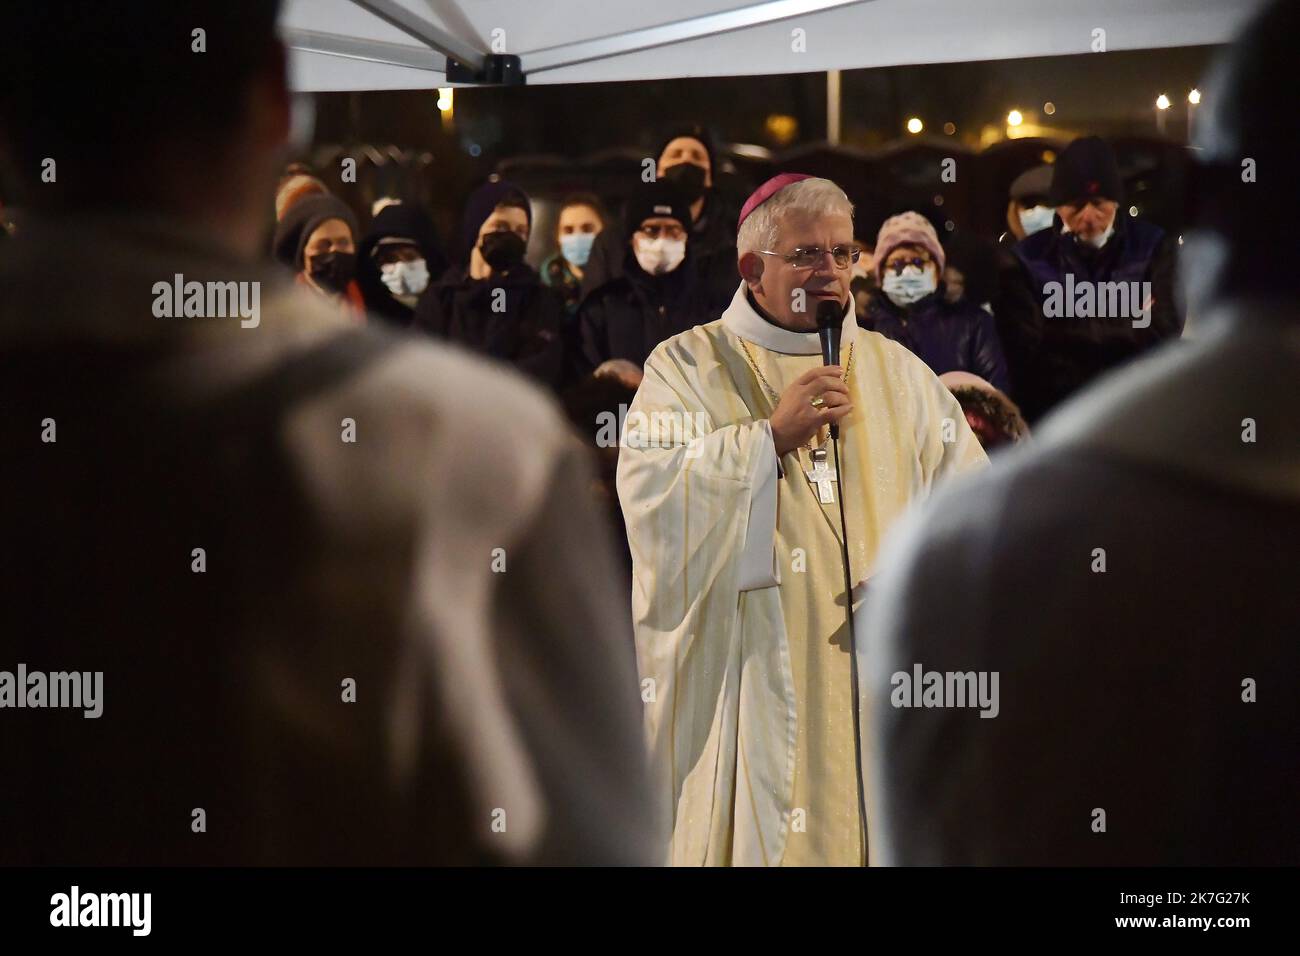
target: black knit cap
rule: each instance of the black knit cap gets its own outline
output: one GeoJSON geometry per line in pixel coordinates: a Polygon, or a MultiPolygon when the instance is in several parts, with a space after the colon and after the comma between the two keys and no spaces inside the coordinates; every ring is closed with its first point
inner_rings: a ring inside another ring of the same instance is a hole
{"type": "Polygon", "coordinates": [[[1102,198],[1123,202],[1123,185],[1114,151],[1106,141],[1095,135],[1074,140],[1059,155],[1054,166],[1049,199],[1053,205],[1062,205],[1083,199],[1102,198]]]}
{"type": "Polygon", "coordinates": [[[710,169],[717,175],[715,152],[715,145],[712,138],[704,128],[698,124],[685,124],[667,129],[655,155],[656,163],[672,140],[680,138],[693,138],[702,144],[709,158],[710,169]]]}
{"type": "Polygon", "coordinates": [[[273,243],[273,253],[275,258],[296,271],[302,271],[304,264],[304,249],[311,234],[323,223],[331,219],[340,219],[349,225],[355,243],[359,230],[355,215],[343,201],[332,195],[322,194],[305,197],[290,208],[276,228],[273,243]]]}
{"type": "Polygon", "coordinates": [[[462,262],[468,262],[473,249],[478,241],[478,234],[484,223],[501,204],[508,202],[522,204],[530,230],[532,223],[531,205],[527,195],[522,188],[511,182],[494,176],[468,196],[463,213],[458,255],[462,262]]]}
{"type": "Polygon", "coordinates": [[[624,208],[624,222],[626,238],[630,239],[645,219],[663,217],[676,219],[688,234],[694,224],[689,203],[677,188],[665,180],[658,180],[653,182],[642,184],[629,198],[624,208]]]}
{"type": "Polygon", "coordinates": [[[418,248],[433,272],[434,261],[443,259],[441,247],[433,221],[417,202],[397,202],[385,206],[374,217],[358,247],[359,258],[368,258],[376,248],[386,240],[405,239],[418,248]]]}

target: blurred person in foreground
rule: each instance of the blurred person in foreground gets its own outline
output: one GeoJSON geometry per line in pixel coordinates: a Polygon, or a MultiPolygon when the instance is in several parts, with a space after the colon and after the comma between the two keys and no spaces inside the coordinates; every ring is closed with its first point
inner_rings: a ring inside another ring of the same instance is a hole
{"type": "Polygon", "coordinates": [[[640,863],[649,859],[640,709],[625,601],[615,590],[611,546],[584,494],[591,471],[554,405],[514,375],[439,346],[353,327],[321,298],[258,263],[265,215],[289,128],[284,51],[275,36],[277,3],[263,0],[115,4],[58,1],[6,9],[5,27],[24,41],[0,62],[0,135],[28,196],[26,227],[0,263],[0,447],[4,447],[0,528],[6,559],[0,587],[0,764],[12,782],[0,803],[4,864],[269,864],[640,863]],[[56,687],[32,673],[102,673],[96,716],[50,707],[56,687]],[[225,304],[188,317],[163,317],[176,275],[195,284],[192,299],[225,304]],[[72,246],[99,250],[64,282],[64,252],[72,246]],[[191,53],[193,24],[205,24],[207,53],[191,53]],[[62,82],[37,92],[29,77],[49,70],[62,82]],[[23,709],[14,709],[17,670],[28,671],[23,709]],[[39,181],[45,156],[57,158],[57,183],[39,181]]]}
{"type": "Polygon", "coordinates": [[[673,828],[664,856],[675,865],[859,865],[865,862],[865,833],[860,822],[846,602],[858,602],[875,567],[879,535],[935,485],[987,462],[955,399],[920,359],[892,340],[857,327],[849,289],[855,252],[851,202],[835,182],[785,173],[763,184],[743,206],[737,231],[740,281],[720,318],[675,335],[652,350],[628,417],[616,478],[634,563],[633,608],[640,675],[655,691],[645,710],[651,745],[653,801],[673,828]],[[843,319],[841,365],[824,365],[815,318],[821,303],[843,319]],[[847,515],[848,589],[841,554],[840,495],[847,515]],[[830,425],[841,428],[839,461],[830,455],[830,425]]]}
{"type": "Polygon", "coordinates": [[[1184,277],[1193,335],[1101,381],[1061,409],[1025,449],[1010,452],[957,493],[940,495],[903,524],[886,547],[869,606],[863,656],[870,709],[871,846],[874,862],[895,865],[1263,865],[1300,863],[1300,740],[1300,657],[1294,636],[1300,601],[1293,577],[1300,564],[1300,418],[1294,396],[1300,373],[1300,324],[1292,233],[1300,208],[1291,179],[1262,172],[1287,169],[1300,148],[1296,124],[1269,104],[1275,77],[1292,62],[1300,5],[1279,2],[1266,9],[1228,50],[1207,83],[1184,277]],[[954,704],[962,685],[944,674],[967,674],[993,689],[989,713],[954,704]],[[930,705],[914,683],[917,668],[943,680],[930,705]],[[1259,164],[1259,181],[1243,181],[1243,165],[1259,164]]]}

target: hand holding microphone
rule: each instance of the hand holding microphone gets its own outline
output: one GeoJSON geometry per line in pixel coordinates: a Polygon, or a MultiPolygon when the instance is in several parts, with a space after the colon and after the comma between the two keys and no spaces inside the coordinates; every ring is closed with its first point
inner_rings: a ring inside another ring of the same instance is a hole
{"type": "MultiPolygon", "coordinates": [[[[836,300],[824,300],[819,302],[816,313],[816,320],[822,351],[824,365],[838,368],[839,364],[841,331],[844,315],[844,307],[836,300]]],[[[830,432],[832,439],[838,439],[838,420],[845,416],[841,415],[831,421],[830,432]]],[[[847,383],[842,383],[844,395],[848,395],[847,383]]]]}

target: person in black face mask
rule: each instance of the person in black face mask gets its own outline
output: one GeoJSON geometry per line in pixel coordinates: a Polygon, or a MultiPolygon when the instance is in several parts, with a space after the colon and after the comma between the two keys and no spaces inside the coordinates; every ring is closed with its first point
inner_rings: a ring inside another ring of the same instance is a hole
{"type": "Polygon", "coordinates": [[[415,304],[414,326],[430,335],[457,342],[476,351],[510,363],[550,387],[559,388],[564,365],[562,330],[563,301],[541,283],[538,275],[524,260],[531,227],[531,208],[524,192],[509,182],[498,180],[488,183],[469,196],[462,225],[462,264],[450,267],[437,284],[431,285],[415,304]]]}
{"type": "MultiPolygon", "coordinates": [[[[658,151],[656,177],[671,184],[688,203],[693,225],[689,237],[693,256],[702,281],[723,302],[729,302],[737,286],[735,226],[740,207],[715,189],[715,153],[712,137],[696,123],[669,130],[658,151]]],[[[624,229],[610,229],[597,238],[584,275],[582,287],[584,295],[622,275],[625,256],[624,229]]]]}
{"type": "Polygon", "coordinates": [[[336,299],[354,321],[365,323],[364,300],[355,279],[355,239],[358,230],[356,219],[349,207],[335,196],[324,194],[304,198],[290,208],[277,227],[273,250],[276,258],[297,271],[296,281],[322,295],[336,299]]]}

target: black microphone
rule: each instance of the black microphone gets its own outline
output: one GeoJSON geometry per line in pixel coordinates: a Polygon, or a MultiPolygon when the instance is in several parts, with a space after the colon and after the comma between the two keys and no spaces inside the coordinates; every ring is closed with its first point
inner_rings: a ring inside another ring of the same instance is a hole
{"type": "Polygon", "coordinates": [[[845,308],[836,300],[821,300],[816,311],[816,321],[825,365],[839,365],[841,331],[845,308]]]}
{"type": "MultiPolygon", "coordinates": [[[[840,346],[842,326],[844,315],[844,306],[837,300],[823,300],[817,305],[816,320],[821,347],[824,365],[838,365],[840,358],[840,346]]],[[[838,438],[838,424],[833,422],[830,426],[830,433],[833,440],[838,438]]]]}

